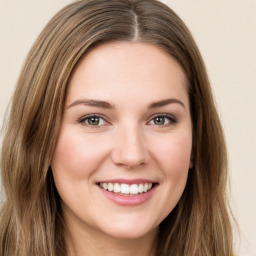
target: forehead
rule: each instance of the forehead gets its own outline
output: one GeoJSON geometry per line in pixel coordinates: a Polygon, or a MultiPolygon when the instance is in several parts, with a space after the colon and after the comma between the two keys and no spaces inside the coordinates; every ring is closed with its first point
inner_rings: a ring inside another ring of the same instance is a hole
{"type": "Polygon", "coordinates": [[[110,97],[125,98],[132,100],[140,96],[140,99],[147,98],[150,100],[154,98],[166,98],[167,96],[173,96],[181,98],[187,97],[186,77],[181,67],[175,59],[159,47],[151,44],[127,42],[116,42],[101,45],[93,49],[88,53],[79,61],[70,78],[68,88],[67,103],[78,97],[94,98],[95,97],[106,98],[110,97]]]}

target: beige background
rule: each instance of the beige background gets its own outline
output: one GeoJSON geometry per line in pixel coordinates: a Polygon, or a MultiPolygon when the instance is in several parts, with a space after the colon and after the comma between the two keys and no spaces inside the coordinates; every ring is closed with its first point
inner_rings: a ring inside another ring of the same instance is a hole
{"type": "MultiPolygon", "coordinates": [[[[224,128],[226,136],[229,153],[231,177],[232,203],[235,215],[241,228],[241,245],[237,244],[240,256],[256,256],[256,243],[255,239],[256,221],[256,166],[255,162],[256,156],[256,52],[256,0],[217,0],[213,1],[207,0],[166,0],[165,2],[175,10],[184,20],[192,32],[198,44],[206,63],[224,128]]],[[[17,77],[25,56],[39,32],[54,13],[62,7],[72,1],[64,0],[0,0],[0,121],[2,125],[3,116],[14,88],[17,77]]]]}

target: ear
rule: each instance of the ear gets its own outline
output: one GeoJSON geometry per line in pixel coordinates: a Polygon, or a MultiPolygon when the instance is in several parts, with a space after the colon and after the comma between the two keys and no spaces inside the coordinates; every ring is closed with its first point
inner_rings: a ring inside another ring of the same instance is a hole
{"type": "Polygon", "coordinates": [[[191,159],[189,165],[189,169],[192,169],[194,167],[194,163],[191,159]]]}

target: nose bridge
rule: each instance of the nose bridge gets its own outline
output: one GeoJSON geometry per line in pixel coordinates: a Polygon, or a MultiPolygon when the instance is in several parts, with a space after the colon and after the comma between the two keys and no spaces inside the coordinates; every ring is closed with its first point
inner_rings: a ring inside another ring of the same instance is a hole
{"type": "Polygon", "coordinates": [[[116,132],[115,145],[112,156],[113,160],[116,164],[123,165],[129,168],[138,166],[147,162],[148,158],[148,153],[147,151],[145,137],[143,132],[143,128],[138,125],[129,122],[119,126],[116,132]]]}

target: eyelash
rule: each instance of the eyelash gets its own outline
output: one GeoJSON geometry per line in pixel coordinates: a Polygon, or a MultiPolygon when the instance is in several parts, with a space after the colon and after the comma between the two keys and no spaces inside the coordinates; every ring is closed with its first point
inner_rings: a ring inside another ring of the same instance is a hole
{"type": "MultiPolygon", "coordinates": [[[[92,115],[87,115],[79,119],[78,122],[86,126],[88,126],[92,128],[99,128],[108,124],[108,120],[107,122],[106,119],[100,115],[94,114],[90,114],[92,115]],[[88,123],[90,119],[94,119],[92,118],[98,119],[99,123],[95,124],[96,125],[90,124],[88,123]],[[100,124],[100,123],[103,119],[104,123],[105,124],[100,124]]],[[[175,124],[177,121],[175,117],[169,114],[157,114],[150,118],[150,120],[146,123],[149,124],[158,118],[163,118],[165,119],[164,123],[167,119],[168,121],[168,123],[160,124],[161,125],[154,124],[150,124],[153,125],[163,127],[169,126],[175,124]]]]}

